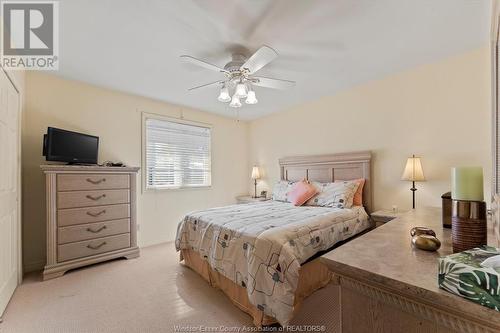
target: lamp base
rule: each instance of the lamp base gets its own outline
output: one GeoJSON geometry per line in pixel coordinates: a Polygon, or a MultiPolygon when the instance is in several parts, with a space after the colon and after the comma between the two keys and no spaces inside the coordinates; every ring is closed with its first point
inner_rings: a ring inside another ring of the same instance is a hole
{"type": "Polygon", "coordinates": [[[452,214],[451,218],[452,222],[452,245],[454,253],[467,250],[487,244],[487,218],[486,203],[483,201],[474,201],[452,200],[452,214]]]}
{"type": "Polygon", "coordinates": [[[415,209],[415,193],[417,190],[415,186],[415,181],[413,181],[412,184],[412,188],[410,188],[410,189],[412,193],[412,209],[415,209]]]}

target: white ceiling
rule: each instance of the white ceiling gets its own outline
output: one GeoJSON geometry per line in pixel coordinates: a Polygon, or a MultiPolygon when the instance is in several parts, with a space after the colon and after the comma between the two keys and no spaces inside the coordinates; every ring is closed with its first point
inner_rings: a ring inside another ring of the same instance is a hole
{"type": "Polygon", "coordinates": [[[238,110],[241,119],[253,119],[342,90],[357,84],[408,68],[440,59],[485,45],[489,39],[491,4],[489,0],[219,0],[147,0],[61,0],[60,7],[60,69],[57,75],[164,101],[233,117],[237,117],[236,110],[216,100],[219,89],[215,86],[188,92],[190,87],[218,80],[223,75],[180,62],[179,55],[188,54],[222,66],[229,61],[232,50],[246,48],[250,54],[264,44],[273,47],[281,56],[260,71],[258,75],[294,80],[298,83],[295,88],[284,91],[256,87],[259,105],[245,105],[238,110]]]}

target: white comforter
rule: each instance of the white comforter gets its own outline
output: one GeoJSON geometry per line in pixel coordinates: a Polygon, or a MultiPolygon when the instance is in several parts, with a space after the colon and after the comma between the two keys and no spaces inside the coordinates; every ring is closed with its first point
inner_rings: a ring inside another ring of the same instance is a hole
{"type": "Polygon", "coordinates": [[[239,285],[246,288],[250,302],[267,314],[274,317],[283,325],[287,325],[292,315],[295,291],[298,283],[300,265],[318,252],[328,249],[338,242],[353,236],[369,227],[368,217],[363,207],[355,207],[351,209],[344,209],[306,206],[296,207],[291,204],[274,201],[234,205],[190,213],[179,223],[176,238],[176,250],[189,249],[197,251],[210,265],[215,270],[239,285]]]}

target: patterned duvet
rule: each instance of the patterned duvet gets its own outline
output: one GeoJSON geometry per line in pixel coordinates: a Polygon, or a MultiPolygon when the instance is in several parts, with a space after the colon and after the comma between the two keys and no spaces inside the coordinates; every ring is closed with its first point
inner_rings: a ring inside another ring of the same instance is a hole
{"type": "Polygon", "coordinates": [[[347,209],[305,206],[296,207],[289,203],[269,201],[265,202],[234,205],[190,213],[179,223],[176,238],[176,250],[189,249],[197,251],[210,265],[215,270],[239,285],[246,288],[250,302],[266,314],[275,318],[283,325],[288,324],[293,312],[294,297],[299,275],[300,265],[319,252],[328,249],[338,242],[346,239],[368,228],[369,226],[368,216],[362,207],[347,209]]]}

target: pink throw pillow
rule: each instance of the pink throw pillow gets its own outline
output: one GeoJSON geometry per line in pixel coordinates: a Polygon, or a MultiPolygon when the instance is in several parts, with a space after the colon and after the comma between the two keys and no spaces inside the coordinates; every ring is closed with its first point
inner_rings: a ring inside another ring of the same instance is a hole
{"type": "Polygon", "coordinates": [[[357,190],[354,195],[353,200],[353,205],[356,206],[363,206],[363,198],[362,200],[363,188],[365,183],[365,179],[357,179],[353,181],[355,181],[359,183],[357,190]]]}
{"type": "Polygon", "coordinates": [[[294,184],[290,192],[289,191],[287,195],[289,203],[290,202],[296,206],[300,206],[317,194],[317,189],[313,185],[306,181],[301,181],[294,184]]]}

